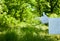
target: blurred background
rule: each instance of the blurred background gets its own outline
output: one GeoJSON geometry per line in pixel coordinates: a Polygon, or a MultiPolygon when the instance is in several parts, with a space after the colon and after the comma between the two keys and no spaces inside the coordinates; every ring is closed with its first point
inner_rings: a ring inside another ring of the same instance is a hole
{"type": "Polygon", "coordinates": [[[60,0],[0,0],[0,41],[60,41],[60,35],[59,34],[57,35],[53,35],[49,34],[48,29],[48,24],[43,24],[39,21],[34,18],[39,17],[41,17],[43,12],[45,12],[47,16],[51,18],[55,18],[60,17],[60,0]]]}

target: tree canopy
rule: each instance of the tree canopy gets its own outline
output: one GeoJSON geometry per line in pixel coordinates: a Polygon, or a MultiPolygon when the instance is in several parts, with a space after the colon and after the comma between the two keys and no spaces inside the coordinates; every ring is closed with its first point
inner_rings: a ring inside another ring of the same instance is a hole
{"type": "Polygon", "coordinates": [[[59,41],[60,40],[60,36],[58,35],[49,35],[48,30],[48,25],[43,24],[39,21],[34,19],[36,18],[34,17],[41,17],[43,12],[45,12],[48,17],[56,17],[54,18],[59,17],[60,17],[60,0],[0,0],[0,41],[59,41]]]}

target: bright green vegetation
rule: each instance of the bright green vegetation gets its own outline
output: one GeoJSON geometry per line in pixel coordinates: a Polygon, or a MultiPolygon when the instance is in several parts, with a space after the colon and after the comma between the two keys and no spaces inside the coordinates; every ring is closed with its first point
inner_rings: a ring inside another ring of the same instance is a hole
{"type": "Polygon", "coordinates": [[[36,17],[38,17],[42,16],[43,11],[44,12],[46,12],[46,15],[49,17],[60,17],[60,0],[52,0],[54,1],[48,0],[0,0],[0,41],[59,41],[60,39],[60,35],[49,35],[48,30],[48,25],[41,24],[41,22],[37,20],[33,19],[36,17]]]}

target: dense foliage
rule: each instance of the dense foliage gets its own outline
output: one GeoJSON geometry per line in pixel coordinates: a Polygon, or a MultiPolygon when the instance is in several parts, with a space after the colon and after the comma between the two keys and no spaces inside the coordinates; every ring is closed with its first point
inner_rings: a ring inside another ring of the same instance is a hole
{"type": "Polygon", "coordinates": [[[42,13],[45,12],[48,17],[60,17],[60,0],[0,0],[0,41],[59,41],[60,39],[60,35],[49,35],[48,30],[48,25],[40,24],[42,23],[34,18],[38,17],[42,16],[42,13]]]}

